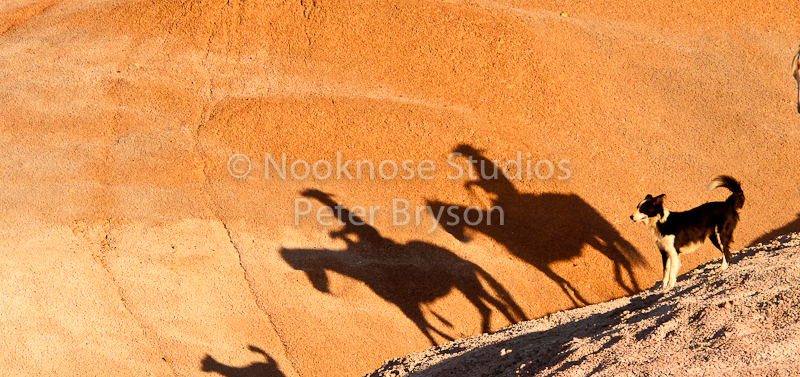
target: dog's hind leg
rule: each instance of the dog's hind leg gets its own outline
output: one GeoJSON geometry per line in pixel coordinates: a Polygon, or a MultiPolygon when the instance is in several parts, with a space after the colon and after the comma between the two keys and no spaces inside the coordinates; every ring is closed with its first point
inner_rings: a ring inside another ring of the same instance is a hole
{"type": "Polygon", "coordinates": [[[722,237],[719,230],[719,224],[715,228],[714,233],[708,237],[712,244],[717,248],[723,253],[722,262],[720,269],[725,271],[728,267],[728,264],[730,257],[727,244],[723,242],[722,237]]]}
{"type": "Polygon", "coordinates": [[[719,245],[718,247],[723,254],[722,263],[720,269],[724,271],[728,268],[730,257],[730,253],[728,244],[730,242],[724,242],[717,228],[716,236],[719,245]]]}
{"type": "Polygon", "coordinates": [[[719,243],[719,237],[717,229],[718,229],[718,225],[715,229],[714,233],[710,234],[708,237],[709,241],[717,248],[722,252],[722,248],[719,243]]]}
{"type": "Polygon", "coordinates": [[[718,234],[721,250],[723,253],[723,261],[722,270],[726,270],[731,260],[731,254],[730,245],[734,239],[732,234],[735,227],[735,222],[733,225],[725,224],[721,230],[718,234]]]}
{"type": "Polygon", "coordinates": [[[725,270],[728,268],[731,258],[730,244],[732,243],[733,239],[732,233],[736,225],[736,221],[729,221],[715,227],[716,242],[712,241],[720,250],[723,254],[723,258],[721,266],[721,270],[725,270]]]}

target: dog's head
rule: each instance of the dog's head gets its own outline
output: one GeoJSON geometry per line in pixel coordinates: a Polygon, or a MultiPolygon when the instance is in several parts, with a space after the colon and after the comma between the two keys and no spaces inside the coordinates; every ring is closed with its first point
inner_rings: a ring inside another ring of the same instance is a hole
{"type": "Polygon", "coordinates": [[[660,217],[664,215],[663,201],[666,195],[662,194],[655,197],[648,194],[638,205],[636,212],[629,217],[635,222],[640,222],[650,218],[660,217]]]}

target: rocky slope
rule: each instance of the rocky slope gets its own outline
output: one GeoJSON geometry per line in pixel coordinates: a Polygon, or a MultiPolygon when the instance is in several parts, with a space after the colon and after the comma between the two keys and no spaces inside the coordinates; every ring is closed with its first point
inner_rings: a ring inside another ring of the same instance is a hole
{"type": "Polygon", "coordinates": [[[800,233],[794,233],[741,251],[734,259],[737,263],[721,273],[718,262],[709,262],[683,275],[674,289],[666,292],[657,286],[632,296],[582,308],[555,313],[544,318],[521,323],[494,333],[460,340],[401,358],[392,359],[369,377],[407,376],[463,376],[723,376],[800,376],[800,291],[800,233]]]}
{"type": "MultiPolygon", "coordinates": [[[[728,174],[741,180],[747,200],[736,235],[737,250],[772,234],[800,230],[797,182],[785,177],[800,177],[800,117],[796,110],[797,86],[789,66],[797,49],[800,9],[794,0],[764,2],[687,0],[676,4],[653,0],[619,2],[370,0],[9,0],[0,3],[0,294],[0,369],[10,375],[61,375],[186,376],[233,375],[259,369],[281,376],[358,376],[375,369],[385,360],[556,312],[632,295],[658,281],[660,260],[649,233],[627,218],[644,195],[666,193],[669,209],[681,210],[726,197],[727,191],[701,192],[713,175],[728,174]],[[341,222],[325,214],[335,207],[341,222]],[[509,177],[492,173],[505,166],[509,177]]],[[[708,244],[684,259],[685,271],[720,255],[708,244]]]]}

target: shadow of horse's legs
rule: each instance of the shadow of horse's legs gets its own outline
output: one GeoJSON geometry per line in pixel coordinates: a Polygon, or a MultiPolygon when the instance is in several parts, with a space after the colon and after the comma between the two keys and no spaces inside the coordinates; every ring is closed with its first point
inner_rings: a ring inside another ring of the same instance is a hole
{"type": "Polygon", "coordinates": [[[600,251],[605,255],[611,259],[614,264],[614,274],[615,280],[619,285],[623,289],[630,295],[642,290],[633,272],[633,266],[629,259],[624,257],[616,248],[611,247],[600,251]],[[622,273],[625,272],[629,278],[630,282],[630,286],[626,282],[622,273]]]}
{"type": "Polygon", "coordinates": [[[560,276],[553,271],[548,267],[541,269],[544,274],[549,278],[555,282],[560,286],[562,290],[570,299],[576,307],[581,307],[587,305],[588,301],[584,298],[574,286],[565,279],[560,276]]]}
{"type": "Polygon", "coordinates": [[[623,267],[621,264],[614,262],[615,279],[619,284],[629,295],[637,292],[641,290],[638,283],[632,275],[631,270],[630,264],[625,263],[623,267]],[[630,279],[633,283],[634,287],[629,287],[624,283],[623,274],[623,269],[629,273],[630,279]]]}
{"type": "Polygon", "coordinates": [[[482,269],[476,266],[475,269],[475,278],[468,283],[462,291],[470,302],[478,309],[482,319],[482,332],[486,333],[490,331],[490,327],[492,312],[491,306],[498,310],[510,323],[516,323],[528,319],[522,310],[511,297],[508,291],[496,280],[482,269]],[[482,278],[490,288],[498,297],[493,296],[491,292],[484,287],[478,277],[482,278]]]}
{"type": "MultiPolygon", "coordinates": [[[[420,307],[415,305],[416,306],[404,306],[400,308],[404,315],[412,321],[428,339],[433,346],[438,344],[432,334],[436,334],[448,341],[452,341],[456,339],[438,329],[427,321],[420,307]]],[[[436,318],[439,318],[438,314],[436,318]]],[[[448,323],[448,325],[453,326],[448,323]]]]}

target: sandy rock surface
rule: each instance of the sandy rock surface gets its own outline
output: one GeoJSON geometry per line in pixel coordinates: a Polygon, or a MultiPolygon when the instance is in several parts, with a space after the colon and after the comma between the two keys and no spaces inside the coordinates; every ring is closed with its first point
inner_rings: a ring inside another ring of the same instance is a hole
{"type": "Polygon", "coordinates": [[[800,376],[800,294],[797,290],[800,280],[800,233],[777,238],[773,243],[747,248],[734,257],[735,265],[720,273],[718,262],[708,262],[682,276],[674,289],[665,292],[658,286],[632,296],[582,308],[561,312],[539,319],[521,323],[494,333],[460,340],[401,358],[393,359],[368,376],[375,377],[408,376],[682,376],[800,376]]]}
{"type": "MultiPolygon", "coordinates": [[[[545,1],[149,0],[9,0],[0,2],[0,292],[0,370],[9,375],[228,376],[258,373],[276,376],[359,376],[374,370],[386,360],[561,311],[636,294],[660,279],[660,258],[647,231],[627,218],[644,195],[665,193],[669,210],[683,210],[728,196],[727,190],[701,191],[713,176],[726,173],[740,180],[747,200],[735,236],[737,250],[799,229],[800,117],[791,63],[799,45],[800,8],[795,0],[764,2],[688,0],[677,4],[660,1],[582,2],[545,1]]],[[[720,256],[707,244],[683,259],[684,272],[720,256]]]]}

